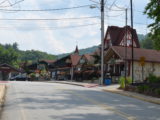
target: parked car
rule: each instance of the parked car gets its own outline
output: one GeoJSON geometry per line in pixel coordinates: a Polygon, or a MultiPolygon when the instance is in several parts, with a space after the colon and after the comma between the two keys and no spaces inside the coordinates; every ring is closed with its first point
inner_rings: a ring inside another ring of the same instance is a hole
{"type": "Polygon", "coordinates": [[[11,77],[10,80],[23,81],[28,80],[28,79],[27,75],[21,74],[19,74],[19,75],[11,77]]]}
{"type": "Polygon", "coordinates": [[[59,75],[57,79],[60,80],[65,80],[65,77],[63,76],[59,75]]]}

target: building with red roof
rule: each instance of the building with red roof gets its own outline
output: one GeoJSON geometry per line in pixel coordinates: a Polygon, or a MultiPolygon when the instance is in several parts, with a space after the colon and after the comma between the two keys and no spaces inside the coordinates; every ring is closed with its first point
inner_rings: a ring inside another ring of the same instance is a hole
{"type": "MultiPolygon", "coordinates": [[[[160,76],[160,51],[156,50],[152,50],[139,48],[134,48],[134,59],[133,57],[134,63],[134,82],[137,81],[139,82],[145,80],[148,76],[149,74],[153,74],[157,76],[160,76]],[[143,76],[142,77],[142,72],[145,75],[143,76]],[[143,70],[142,68],[143,66],[143,70]]],[[[114,79],[115,80],[119,78],[120,76],[124,76],[125,72],[125,62],[126,64],[127,71],[126,75],[131,77],[133,75],[131,74],[132,68],[131,64],[132,60],[132,56],[131,55],[132,51],[130,47],[127,48],[127,54],[125,54],[125,50],[126,48],[122,46],[113,46],[111,47],[110,47],[105,55],[105,62],[108,66],[107,72],[111,74],[114,79]]]]}
{"type": "Polygon", "coordinates": [[[73,53],[66,56],[55,61],[54,65],[53,63],[54,69],[54,77],[55,75],[54,79],[58,80],[59,79],[73,79],[74,71],[76,68],[77,70],[77,67],[81,58],[81,54],[80,56],[79,53],[78,46],[76,46],[76,48],[74,52],[73,53]]]}
{"type": "Polygon", "coordinates": [[[1,64],[0,67],[0,79],[3,80],[9,80],[11,76],[19,73],[21,71],[16,68],[8,64],[4,63],[5,64],[1,64]]]}
{"type": "Polygon", "coordinates": [[[131,46],[132,44],[132,40],[131,38],[132,34],[130,33],[134,32],[133,33],[134,47],[136,48],[140,48],[140,44],[139,42],[137,33],[135,29],[133,29],[129,26],[120,27],[116,26],[109,26],[106,32],[105,38],[104,41],[104,45],[105,49],[107,49],[112,46],[131,46]]]}

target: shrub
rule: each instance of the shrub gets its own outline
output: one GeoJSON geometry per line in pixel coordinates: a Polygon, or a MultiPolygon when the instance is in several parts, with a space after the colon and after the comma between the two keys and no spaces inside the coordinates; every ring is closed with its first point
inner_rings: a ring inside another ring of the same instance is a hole
{"type": "Polygon", "coordinates": [[[127,77],[126,80],[126,85],[131,84],[132,83],[132,79],[129,77],[127,77]]]}
{"type": "Polygon", "coordinates": [[[155,89],[155,93],[156,95],[160,95],[160,88],[156,88],[158,89],[155,89]]]}
{"type": "Polygon", "coordinates": [[[150,88],[148,85],[142,85],[137,87],[138,91],[138,92],[142,93],[147,92],[151,89],[150,88]]]}
{"type": "Polygon", "coordinates": [[[121,88],[125,88],[125,78],[124,77],[120,77],[119,81],[120,87],[121,88]]]}
{"type": "Polygon", "coordinates": [[[141,93],[142,91],[143,93],[143,86],[137,86],[137,91],[141,93]]]}
{"type": "Polygon", "coordinates": [[[35,73],[31,73],[30,76],[31,80],[34,80],[36,76],[35,73]]]}
{"type": "Polygon", "coordinates": [[[147,79],[149,83],[160,83],[160,77],[156,77],[155,75],[151,74],[150,73],[147,79]]]}
{"type": "Polygon", "coordinates": [[[97,80],[98,78],[97,77],[93,77],[92,80],[97,80]]]}
{"type": "Polygon", "coordinates": [[[157,78],[157,83],[160,83],[160,76],[158,77],[157,78]]]}
{"type": "Polygon", "coordinates": [[[120,87],[121,88],[125,88],[125,85],[128,85],[132,83],[132,79],[129,77],[126,78],[126,82],[125,79],[125,77],[120,77],[119,81],[120,87]]]}

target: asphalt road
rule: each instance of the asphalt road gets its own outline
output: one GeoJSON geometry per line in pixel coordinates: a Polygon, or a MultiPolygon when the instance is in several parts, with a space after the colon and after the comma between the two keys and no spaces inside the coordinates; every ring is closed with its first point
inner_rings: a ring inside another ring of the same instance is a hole
{"type": "Polygon", "coordinates": [[[1,120],[160,120],[160,105],[153,104],[142,101],[128,97],[101,91],[99,88],[86,88],[78,86],[68,85],[55,83],[25,82],[8,82],[8,87],[5,106],[4,107],[1,116],[1,120]]]}

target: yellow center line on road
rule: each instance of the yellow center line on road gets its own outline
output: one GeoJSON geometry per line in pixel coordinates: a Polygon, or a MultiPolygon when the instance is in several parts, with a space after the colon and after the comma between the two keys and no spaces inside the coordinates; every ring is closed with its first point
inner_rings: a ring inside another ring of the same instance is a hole
{"type": "Polygon", "coordinates": [[[72,94],[76,96],[89,102],[93,104],[103,108],[107,110],[111,111],[120,116],[128,120],[137,120],[137,118],[126,113],[120,111],[114,108],[113,107],[106,104],[103,104],[95,100],[89,98],[83,95],[77,93],[71,90],[62,88],[60,87],[55,87],[58,89],[63,91],[67,91],[72,94]]]}
{"type": "Polygon", "coordinates": [[[119,111],[115,109],[111,106],[104,104],[101,103],[96,101],[96,100],[91,99],[83,95],[79,94],[76,93],[72,91],[73,94],[79,97],[85,99],[83,100],[89,101],[89,102],[101,107],[106,109],[107,110],[113,111],[115,113],[121,116],[122,117],[123,117],[129,120],[136,120],[136,118],[123,112],[119,111]]]}

